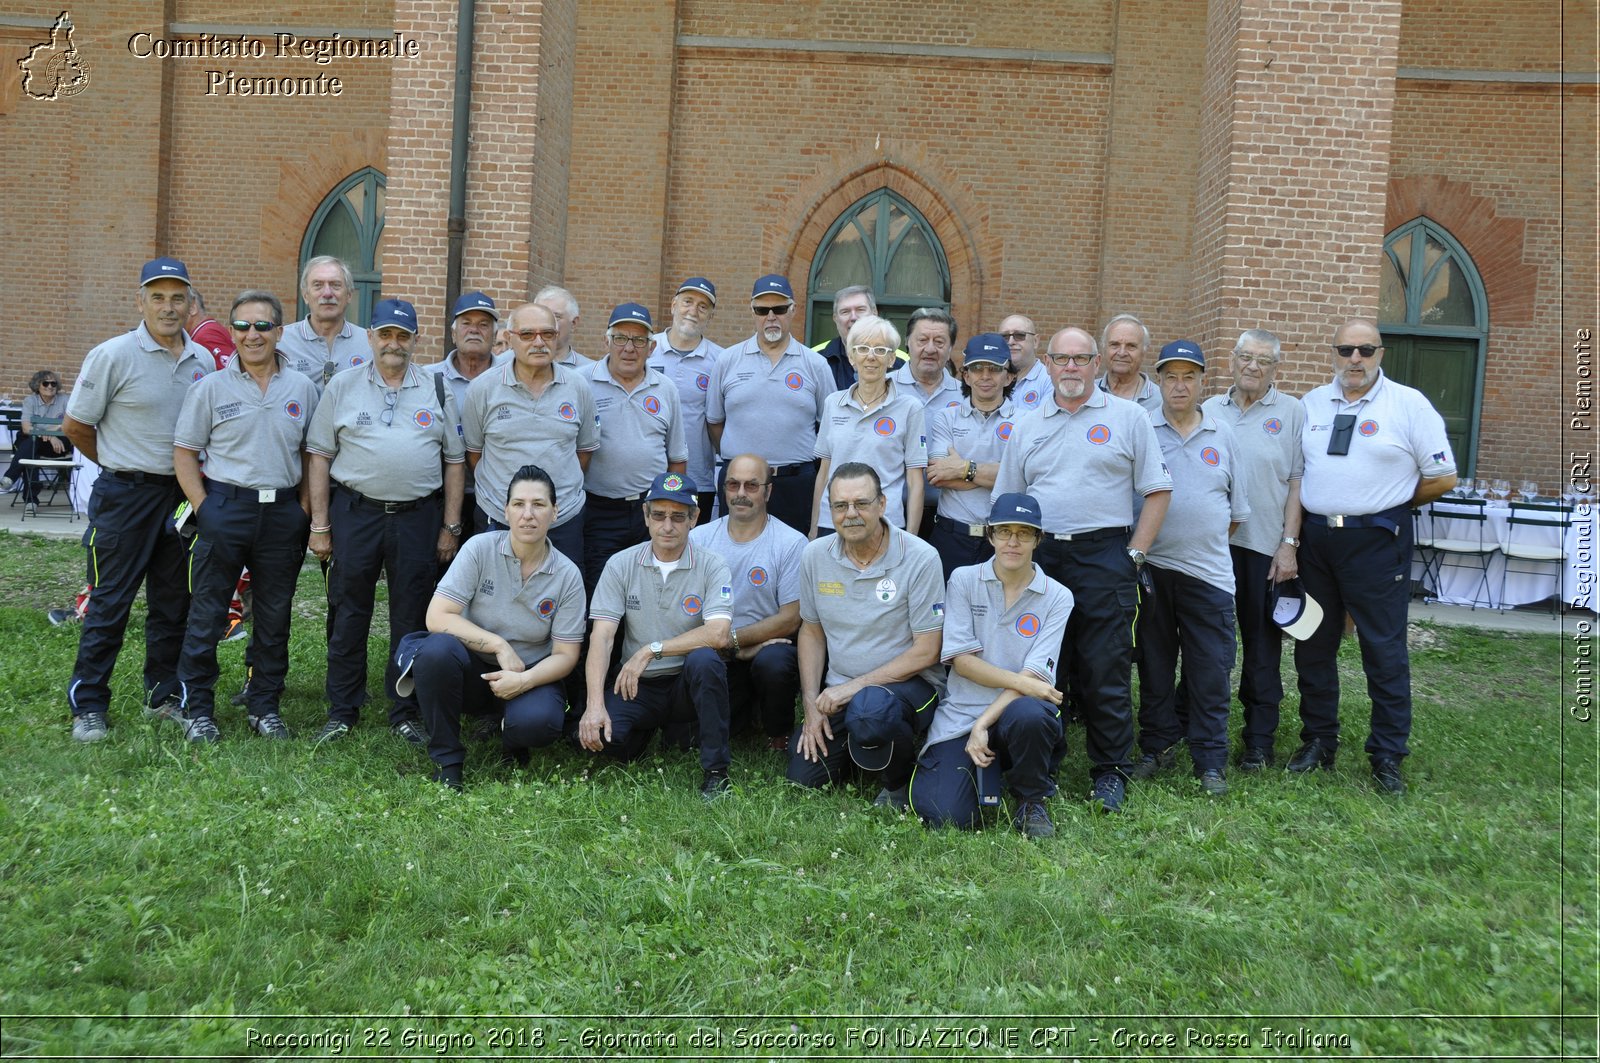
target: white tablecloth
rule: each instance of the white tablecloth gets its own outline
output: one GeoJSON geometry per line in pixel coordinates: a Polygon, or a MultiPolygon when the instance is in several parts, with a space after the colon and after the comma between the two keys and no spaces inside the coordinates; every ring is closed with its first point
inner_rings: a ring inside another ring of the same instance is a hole
{"type": "MultiPolygon", "coordinates": [[[[1413,579],[1421,581],[1428,596],[1446,604],[1476,605],[1494,608],[1539,602],[1558,594],[1568,604],[1595,610],[1597,600],[1596,565],[1596,513],[1593,504],[1581,504],[1574,509],[1564,536],[1558,530],[1519,526],[1518,533],[1523,542],[1544,532],[1551,546],[1560,541],[1566,556],[1562,566],[1511,558],[1509,572],[1504,549],[1510,541],[1510,505],[1489,505],[1485,510],[1486,520],[1482,529],[1486,545],[1494,546],[1488,557],[1486,584],[1475,557],[1448,554],[1424,577],[1423,550],[1419,548],[1413,564],[1413,579]]],[[[1476,522],[1448,518],[1450,499],[1440,500],[1441,512],[1436,517],[1433,506],[1424,507],[1417,528],[1418,538],[1478,539],[1476,522]]]]}

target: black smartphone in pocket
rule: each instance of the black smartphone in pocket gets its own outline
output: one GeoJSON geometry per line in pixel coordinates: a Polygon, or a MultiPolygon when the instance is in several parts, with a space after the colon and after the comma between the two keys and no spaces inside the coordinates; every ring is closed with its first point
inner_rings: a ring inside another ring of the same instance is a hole
{"type": "Polygon", "coordinates": [[[1342,456],[1348,454],[1354,431],[1356,415],[1348,413],[1336,415],[1333,424],[1326,453],[1332,456],[1342,456]]]}

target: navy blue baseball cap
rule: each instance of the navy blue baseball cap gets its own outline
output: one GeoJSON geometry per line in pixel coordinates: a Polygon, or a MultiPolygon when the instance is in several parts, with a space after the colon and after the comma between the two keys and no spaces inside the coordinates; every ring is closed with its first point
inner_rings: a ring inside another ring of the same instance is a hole
{"type": "Polygon", "coordinates": [[[452,322],[463,314],[470,311],[481,311],[487,313],[496,321],[500,320],[500,315],[493,300],[482,292],[474,291],[460,296],[455,302],[452,313],[452,322]]]}
{"type": "Polygon", "coordinates": [[[643,305],[632,302],[620,304],[613,309],[607,327],[608,329],[620,323],[633,323],[641,325],[648,331],[654,331],[650,313],[643,305]]]}
{"type": "Polygon", "coordinates": [[[964,348],[964,366],[976,363],[988,363],[1004,367],[1009,366],[1011,359],[1010,349],[1003,337],[996,333],[984,333],[970,337],[964,348]]]}
{"type": "Polygon", "coordinates": [[[696,495],[697,488],[693,478],[683,473],[667,472],[655,477],[644,501],[664,500],[676,502],[692,508],[698,506],[696,495]]]}
{"type": "MultiPolygon", "coordinates": [[[[909,747],[914,739],[911,725],[906,719],[899,700],[893,696],[863,697],[858,694],[848,707],[848,726],[847,745],[850,756],[856,765],[865,771],[884,771],[892,761],[896,742],[909,747]]],[[[861,693],[874,689],[869,687],[861,693]]]]}
{"type": "Polygon", "coordinates": [[[1032,495],[1013,492],[1003,494],[996,499],[992,506],[988,521],[988,525],[1016,524],[1030,527],[1043,532],[1042,512],[1038,502],[1032,495]]]}
{"type": "Polygon", "coordinates": [[[191,283],[186,267],[180,260],[170,257],[159,257],[145,263],[141,271],[140,287],[162,279],[177,279],[187,284],[191,283]]]}
{"type": "Polygon", "coordinates": [[[401,328],[413,334],[418,332],[416,313],[411,303],[403,300],[388,299],[378,302],[373,309],[370,327],[373,331],[390,326],[401,328]]]}
{"type": "Polygon", "coordinates": [[[690,277],[682,283],[675,294],[680,294],[686,291],[693,291],[698,292],[706,296],[714,306],[716,302],[716,292],[714,284],[708,279],[703,277],[690,277]]]}
{"type": "Polygon", "coordinates": [[[1162,347],[1154,368],[1159,371],[1165,364],[1174,361],[1188,361],[1204,369],[1206,365],[1204,355],[1198,344],[1186,339],[1180,339],[1169,342],[1162,347]]]}
{"type": "Polygon", "coordinates": [[[794,297],[793,291],[788,280],[782,275],[773,274],[763,276],[756,281],[752,290],[752,299],[765,294],[775,294],[784,296],[792,301],[794,297]]]}

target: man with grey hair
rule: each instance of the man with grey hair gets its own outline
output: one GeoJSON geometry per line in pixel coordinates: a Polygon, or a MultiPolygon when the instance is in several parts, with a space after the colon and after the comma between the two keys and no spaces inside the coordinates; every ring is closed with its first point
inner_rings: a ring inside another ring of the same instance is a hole
{"type": "Polygon", "coordinates": [[[1096,383],[1100,390],[1137,403],[1149,411],[1159,411],[1163,404],[1159,387],[1141,370],[1143,359],[1151,344],[1151,332],[1138,317],[1130,313],[1120,313],[1109,320],[1101,332],[1100,347],[1106,370],[1096,383]]]}
{"type": "Polygon", "coordinates": [[[863,317],[877,315],[877,304],[870,287],[863,285],[851,285],[840,289],[834,295],[832,316],[837,334],[833,339],[814,345],[812,349],[822,355],[832,370],[837,390],[848,390],[856,381],[856,373],[849,359],[845,341],[851,327],[863,317]]]}
{"type": "MultiPolygon", "coordinates": [[[[925,424],[929,423],[943,409],[959,409],[962,399],[960,381],[952,374],[960,372],[959,355],[955,348],[959,328],[952,314],[941,307],[923,307],[913,312],[908,320],[906,338],[908,361],[889,376],[897,388],[911,395],[922,404],[925,424]]],[[[930,535],[940,491],[930,484],[925,487],[921,525],[907,530],[925,540],[930,535]]]]}
{"type": "Polygon", "coordinates": [[[355,327],[345,316],[355,292],[354,278],[349,268],[341,259],[327,255],[311,258],[303,268],[300,279],[300,294],[308,309],[306,318],[285,327],[277,350],[289,359],[291,368],[311,378],[320,391],[336,372],[364,364],[372,358],[366,330],[355,327]]]}
{"type": "Polygon", "coordinates": [[[1275,584],[1297,577],[1301,519],[1300,484],[1304,468],[1302,445],[1306,410],[1297,398],[1280,393],[1273,382],[1281,356],[1281,341],[1265,329],[1247,329],[1239,337],[1231,356],[1233,383],[1225,394],[1213,396],[1202,405],[1205,414],[1233,429],[1238,448],[1237,460],[1245,472],[1250,518],[1232,533],[1229,546],[1235,582],[1235,607],[1242,644],[1238,697],[1244,713],[1240,770],[1253,773],[1271,765],[1283,691],[1280,667],[1282,632],[1271,617],[1275,584]]]}
{"type": "Polygon", "coordinates": [[[587,369],[596,359],[573,350],[573,338],[580,319],[580,309],[577,301],[570,291],[560,286],[547,285],[536,294],[532,302],[549,310],[556,319],[557,339],[551,350],[555,364],[565,365],[570,368],[587,369]]]}

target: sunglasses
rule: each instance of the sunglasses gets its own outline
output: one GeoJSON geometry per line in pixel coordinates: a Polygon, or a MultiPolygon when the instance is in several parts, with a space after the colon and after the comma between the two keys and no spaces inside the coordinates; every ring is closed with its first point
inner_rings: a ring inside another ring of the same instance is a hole
{"type": "Polygon", "coordinates": [[[259,333],[268,333],[279,327],[276,322],[259,320],[253,322],[238,320],[231,321],[232,329],[241,333],[248,332],[253,328],[259,333]]]}
{"type": "Polygon", "coordinates": [[[1347,359],[1358,353],[1365,359],[1371,359],[1376,352],[1383,349],[1382,345],[1362,344],[1364,345],[1335,345],[1333,349],[1339,357],[1347,359]]]}
{"type": "Polygon", "coordinates": [[[781,316],[787,314],[792,308],[793,304],[784,304],[775,306],[752,306],[752,310],[755,315],[759,317],[768,315],[781,316]]]}
{"type": "Polygon", "coordinates": [[[40,383],[40,388],[59,388],[59,382],[53,381],[45,381],[40,383]]]}

